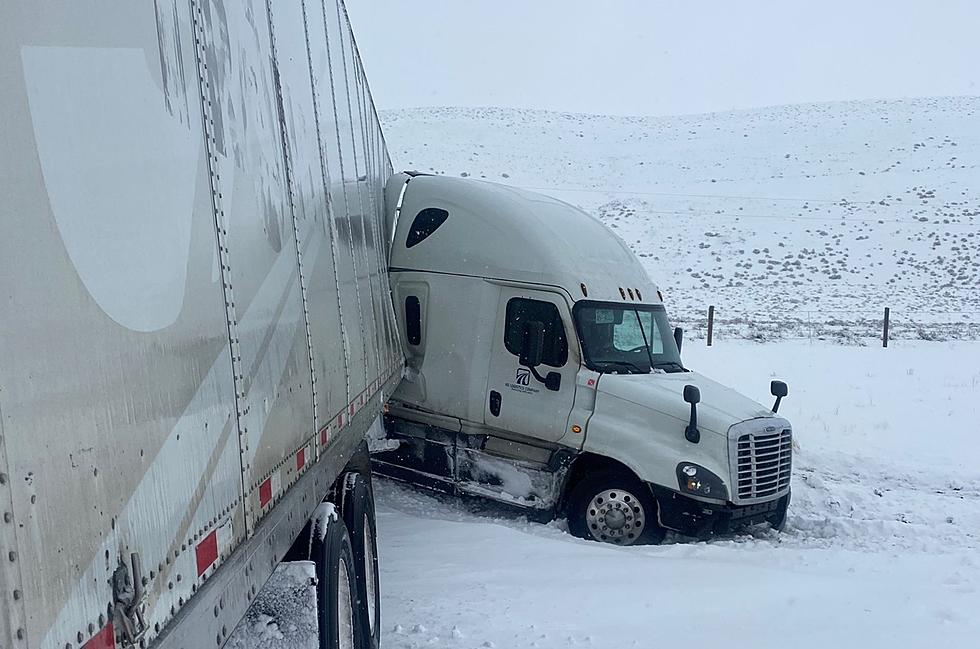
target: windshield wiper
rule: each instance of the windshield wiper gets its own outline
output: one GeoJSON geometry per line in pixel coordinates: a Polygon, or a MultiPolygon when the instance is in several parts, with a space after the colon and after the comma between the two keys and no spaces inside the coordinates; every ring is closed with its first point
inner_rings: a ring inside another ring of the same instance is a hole
{"type": "Polygon", "coordinates": [[[638,366],[627,361],[610,360],[596,361],[596,365],[611,365],[619,367],[623,367],[633,371],[631,373],[643,374],[648,372],[646,372],[638,366]]]}
{"type": "Polygon", "coordinates": [[[657,368],[676,368],[677,371],[684,372],[689,371],[679,363],[675,361],[662,361],[660,362],[656,362],[652,364],[652,367],[657,368]]]}

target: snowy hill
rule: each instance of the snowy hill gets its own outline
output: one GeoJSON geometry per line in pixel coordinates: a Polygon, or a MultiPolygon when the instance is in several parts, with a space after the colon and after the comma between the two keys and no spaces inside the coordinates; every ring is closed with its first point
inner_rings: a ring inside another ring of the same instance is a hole
{"type": "Polygon", "coordinates": [[[578,205],[605,220],[635,250],[661,288],[674,318],[700,336],[708,304],[715,305],[721,333],[752,337],[809,336],[854,339],[879,335],[883,308],[891,307],[895,337],[980,338],[980,97],[799,105],[668,118],[618,117],[503,109],[415,109],[383,112],[382,119],[395,167],[488,180],[539,190],[578,205]]]}

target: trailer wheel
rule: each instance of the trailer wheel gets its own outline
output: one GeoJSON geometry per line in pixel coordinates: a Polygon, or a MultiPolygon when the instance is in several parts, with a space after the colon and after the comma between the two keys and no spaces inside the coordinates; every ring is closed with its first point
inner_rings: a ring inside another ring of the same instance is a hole
{"type": "Polygon", "coordinates": [[[316,565],[319,643],[320,649],[357,649],[360,633],[357,601],[356,568],[349,536],[344,522],[331,513],[320,523],[321,529],[312,529],[311,558],[316,565]]]}
{"type": "Polygon", "coordinates": [[[362,649],[378,649],[380,642],[380,597],[375,510],[373,494],[370,479],[359,473],[353,473],[348,477],[343,501],[343,518],[350,532],[354,561],[357,568],[357,598],[359,603],[361,624],[362,649]]]}
{"type": "Polygon", "coordinates": [[[663,540],[666,531],[657,522],[657,505],[648,487],[632,476],[619,473],[601,472],[588,475],[575,485],[570,494],[566,512],[570,532],[577,537],[619,545],[656,544],[663,540]]]}

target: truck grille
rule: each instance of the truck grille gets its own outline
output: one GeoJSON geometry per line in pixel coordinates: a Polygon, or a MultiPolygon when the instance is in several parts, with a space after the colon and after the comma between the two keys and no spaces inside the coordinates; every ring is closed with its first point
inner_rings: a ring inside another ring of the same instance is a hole
{"type": "Polygon", "coordinates": [[[769,499],[786,491],[790,486],[792,459],[792,434],[789,428],[772,432],[750,432],[737,435],[733,440],[733,459],[735,478],[735,501],[741,503],[764,499],[769,499]]]}

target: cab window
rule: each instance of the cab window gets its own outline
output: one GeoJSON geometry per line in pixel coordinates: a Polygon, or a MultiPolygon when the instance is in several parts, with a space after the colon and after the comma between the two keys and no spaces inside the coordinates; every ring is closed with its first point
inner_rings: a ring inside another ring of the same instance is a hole
{"type": "Polygon", "coordinates": [[[406,239],[406,248],[411,248],[420,243],[436,231],[448,219],[449,215],[448,211],[437,208],[427,208],[422,210],[418,213],[413,221],[406,239]]]}
{"type": "Polygon", "coordinates": [[[651,354],[663,354],[663,335],[653,317],[653,313],[649,311],[635,311],[624,314],[621,321],[613,326],[613,347],[620,351],[629,351],[638,347],[649,346],[651,354]]]}
{"type": "Polygon", "coordinates": [[[540,321],[546,327],[542,363],[552,367],[561,367],[566,364],[568,356],[568,345],[562,321],[557,307],[554,303],[524,298],[513,298],[508,301],[506,309],[506,319],[504,337],[506,350],[519,357],[525,322],[540,321]]]}

